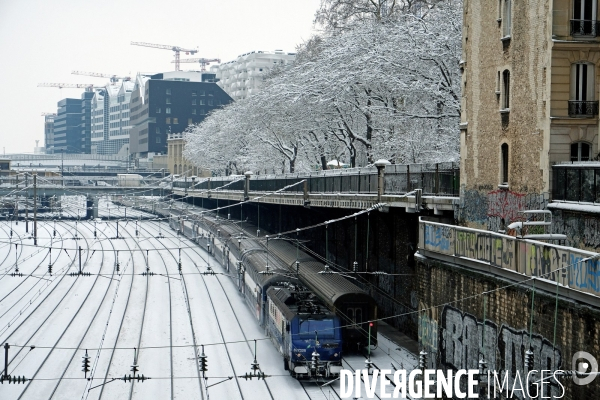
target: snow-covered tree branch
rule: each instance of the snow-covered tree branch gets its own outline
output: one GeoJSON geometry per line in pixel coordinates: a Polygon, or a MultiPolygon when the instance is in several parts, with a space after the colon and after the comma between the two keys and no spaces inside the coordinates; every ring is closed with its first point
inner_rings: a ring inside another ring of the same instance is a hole
{"type": "MultiPolygon", "coordinates": [[[[429,9],[425,17],[401,11],[413,3],[388,0],[386,7],[400,10],[391,18],[356,18],[345,25],[347,29],[323,34],[307,41],[299,50],[296,62],[287,68],[276,71],[267,78],[261,92],[216,111],[187,133],[186,157],[199,165],[220,173],[241,173],[249,169],[256,171],[299,171],[325,167],[328,160],[337,159],[353,166],[363,166],[383,157],[397,163],[418,163],[457,160],[459,148],[458,130],[460,91],[460,76],[458,65],[461,49],[462,5],[454,0],[441,2],[429,9]]],[[[323,0],[326,4],[348,7],[352,3],[364,8],[363,12],[382,6],[383,0],[323,0]]]]}

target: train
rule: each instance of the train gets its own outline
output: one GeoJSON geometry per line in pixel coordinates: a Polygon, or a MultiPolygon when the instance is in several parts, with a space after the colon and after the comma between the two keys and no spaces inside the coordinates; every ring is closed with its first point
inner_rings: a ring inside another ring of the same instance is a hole
{"type": "Polygon", "coordinates": [[[172,209],[169,221],[171,228],[192,240],[211,254],[229,273],[257,321],[282,355],[284,366],[297,379],[332,378],[338,376],[342,367],[342,353],[358,352],[370,345],[377,346],[377,305],[371,296],[342,273],[325,269],[323,263],[285,238],[271,236],[266,245],[266,236],[256,237],[249,232],[257,232],[256,226],[244,221],[242,230],[239,222],[207,215],[176,215],[172,209]]]}

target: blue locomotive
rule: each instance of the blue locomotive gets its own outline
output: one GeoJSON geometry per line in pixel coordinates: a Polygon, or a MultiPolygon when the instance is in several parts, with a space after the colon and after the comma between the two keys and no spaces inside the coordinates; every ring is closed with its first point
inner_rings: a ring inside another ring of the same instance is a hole
{"type": "Polygon", "coordinates": [[[292,284],[280,286],[272,286],[267,291],[267,305],[268,315],[265,322],[267,333],[284,358],[284,368],[297,378],[330,378],[339,376],[342,365],[342,339],[340,323],[340,319],[320,302],[313,293],[302,287],[292,284]]]}

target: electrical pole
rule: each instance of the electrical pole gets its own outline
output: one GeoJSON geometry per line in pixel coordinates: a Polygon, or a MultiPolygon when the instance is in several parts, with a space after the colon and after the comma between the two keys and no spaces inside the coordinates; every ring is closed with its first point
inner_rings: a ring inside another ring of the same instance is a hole
{"type": "Polygon", "coordinates": [[[15,194],[15,205],[16,221],[16,225],[18,225],[19,216],[18,203],[19,179],[19,175],[17,172],[16,177],[16,187],[17,191],[15,194]]]}
{"type": "Polygon", "coordinates": [[[37,173],[33,175],[33,185],[34,207],[34,223],[33,227],[34,241],[34,245],[38,246],[37,245],[37,173]]]}

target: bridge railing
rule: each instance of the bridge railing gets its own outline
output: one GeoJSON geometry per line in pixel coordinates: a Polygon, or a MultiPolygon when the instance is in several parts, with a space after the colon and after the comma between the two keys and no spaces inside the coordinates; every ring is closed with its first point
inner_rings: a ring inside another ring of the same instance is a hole
{"type": "Polygon", "coordinates": [[[587,259],[599,254],[579,249],[523,239],[498,233],[426,221],[421,219],[419,223],[419,241],[418,248],[427,252],[444,256],[452,257],[453,262],[460,264],[461,260],[474,262],[478,264],[500,269],[510,270],[526,276],[538,277],[580,291],[595,295],[600,297],[600,259],[587,259]]]}
{"type": "MultiPolygon", "coordinates": [[[[346,193],[369,194],[377,193],[378,177],[376,167],[342,169],[305,173],[274,175],[253,175],[250,181],[250,191],[275,191],[307,179],[308,191],[316,193],[346,193]]],[[[459,192],[459,168],[457,163],[440,163],[436,164],[391,165],[385,166],[384,177],[384,194],[403,194],[418,188],[423,189],[423,195],[457,196],[459,192]]],[[[194,189],[211,190],[227,185],[225,190],[244,190],[244,176],[237,175],[226,177],[214,177],[209,179],[203,178],[194,185],[194,189]]],[[[193,186],[190,177],[186,179],[180,178],[173,183],[174,188],[184,188],[193,186]]],[[[291,192],[300,192],[304,190],[303,185],[298,185],[286,191],[291,192]]]]}

